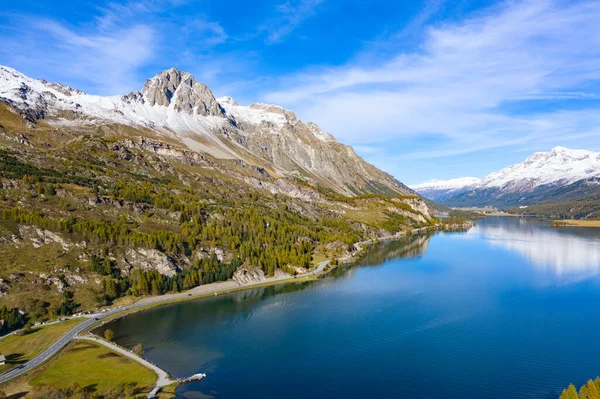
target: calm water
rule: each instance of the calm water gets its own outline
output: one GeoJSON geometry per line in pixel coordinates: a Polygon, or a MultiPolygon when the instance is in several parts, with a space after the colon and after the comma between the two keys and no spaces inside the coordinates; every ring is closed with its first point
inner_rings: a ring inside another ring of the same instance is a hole
{"type": "Polygon", "coordinates": [[[545,224],[510,218],[487,218],[467,233],[414,237],[409,241],[381,244],[358,264],[317,282],[256,289],[225,296],[172,305],[130,316],[110,324],[120,344],[131,347],[140,341],[146,349],[146,356],[179,378],[203,371],[209,375],[204,381],[179,387],[178,398],[463,398],[556,398],[569,382],[581,383],[600,374],[600,229],[551,229],[545,224]]]}

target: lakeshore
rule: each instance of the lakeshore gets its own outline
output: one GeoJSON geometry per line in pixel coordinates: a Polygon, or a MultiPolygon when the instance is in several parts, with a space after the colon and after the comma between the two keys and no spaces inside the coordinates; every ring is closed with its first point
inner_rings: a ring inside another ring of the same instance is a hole
{"type": "Polygon", "coordinates": [[[564,220],[556,220],[552,221],[551,226],[554,227],[600,227],[600,220],[593,220],[571,219],[566,219],[564,220]]]}
{"type": "Polygon", "coordinates": [[[373,245],[352,265],[337,268],[317,281],[260,288],[162,307],[124,317],[104,327],[116,332],[115,341],[126,348],[140,343],[151,350],[144,356],[178,377],[199,372],[209,374],[203,382],[177,387],[177,397],[253,398],[278,397],[291,374],[298,380],[311,382],[285,394],[290,398],[362,397],[375,394],[380,397],[439,397],[439,390],[426,384],[431,378],[440,379],[449,376],[445,398],[477,399],[503,397],[527,397],[541,399],[559,395],[566,382],[581,383],[580,379],[595,375],[600,366],[593,358],[583,362],[565,364],[564,359],[570,356],[583,356],[590,348],[584,343],[593,338],[593,331],[557,329],[568,320],[578,321],[587,320],[587,314],[564,304],[583,303],[597,299],[598,229],[553,229],[538,220],[490,217],[477,223],[469,232],[457,234],[421,234],[405,240],[381,242],[373,245]],[[347,376],[368,362],[371,366],[363,371],[359,380],[348,380],[347,376]],[[485,382],[472,389],[474,379],[485,382]]]}
{"type": "Polygon", "coordinates": [[[108,316],[88,327],[84,333],[89,333],[98,327],[111,321],[138,312],[162,306],[219,295],[228,294],[248,289],[264,287],[275,285],[313,281],[331,272],[340,265],[349,264],[359,259],[366,247],[377,242],[403,239],[410,235],[421,234],[428,231],[440,231],[433,227],[424,227],[405,231],[392,235],[379,237],[359,242],[353,244],[354,250],[350,254],[337,258],[339,265],[331,265],[331,260],[325,260],[319,263],[315,269],[304,274],[287,277],[267,277],[264,281],[239,284],[233,281],[218,282],[199,286],[180,293],[171,293],[158,296],[151,296],[140,299],[133,304],[125,307],[108,316]]]}
{"type": "Polygon", "coordinates": [[[126,317],[106,326],[116,332],[116,341],[127,348],[138,343],[153,349],[146,354],[147,358],[178,376],[204,371],[209,375],[203,382],[177,387],[177,397],[201,397],[209,394],[217,399],[275,397],[283,391],[287,375],[309,383],[285,393],[288,398],[364,397],[371,396],[439,398],[439,390],[426,383],[449,375],[445,398],[475,399],[505,397],[527,397],[541,399],[559,395],[565,380],[580,383],[576,376],[597,375],[598,363],[593,359],[564,365],[565,356],[580,356],[590,349],[585,343],[594,332],[556,329],[567,320],[586,320],[586,314],[566,306],[563,302],[580,303],[599,297],[595,287],[597,267],[598,231],[556,230],[537,220],[489,217],[467,233],[418,235],[406,240],[381,242],[373,246],[353,265],[338,268],[317,281],[306,284],[262,288],[159,308],[126,317]],[[368,362],[371,366],[362,371],[359,380],[348,380],[347,376],[368,362]],[[484,382],[472,390],[474,379],[484,382]],[[523,244],[531,251],[523,254],[523,244]]]}

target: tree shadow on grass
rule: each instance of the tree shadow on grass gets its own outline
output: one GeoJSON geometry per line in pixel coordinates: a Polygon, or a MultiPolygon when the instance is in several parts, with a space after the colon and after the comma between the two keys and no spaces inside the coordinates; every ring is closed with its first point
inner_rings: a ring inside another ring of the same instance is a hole
{"type": "Polygon", "coordinates": [[[88,386],[83,387],[83,391],[86,392],[92,393],[97,391],[97,383],[93,383],[95,384],[86,385],[88,386]]]}
{"type": "Polygon", "coordinates": [[[25,391],[23,392],[16,393],[8,396],[7,395],[7,399],[19,399],[24,397],[30,392],[25,391]]]}
{"type": "Polygon", "coordinates": [[[6,356],[6,364],[15,365],[19,365],[25,363],[26,361],[27,360],[23,359],[24,353],[13,353],[11,354],[6,356]]]}

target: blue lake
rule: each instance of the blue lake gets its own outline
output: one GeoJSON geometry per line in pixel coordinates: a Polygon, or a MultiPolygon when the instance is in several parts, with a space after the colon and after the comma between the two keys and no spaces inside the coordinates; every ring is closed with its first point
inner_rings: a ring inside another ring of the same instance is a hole
{"type": "Polygon", "coordinates": [[[356,265],[338,270],[319,281],[247,290],[233,294],[170,305],[126,317],[110,323],[119,344],[130,347],[141,342],[146,349],[145,356],[179,378],[203,371],[209,375],[204,381],[178,387],[178,398],[368,398],[556,398],[570,382],[580,384],[600,373],[600,229],[571,228],[554,229],[543,223],[522,219],[494,217],[480,221],[468,232],[415,237],[402,241],[378,244],[356,265]]]}

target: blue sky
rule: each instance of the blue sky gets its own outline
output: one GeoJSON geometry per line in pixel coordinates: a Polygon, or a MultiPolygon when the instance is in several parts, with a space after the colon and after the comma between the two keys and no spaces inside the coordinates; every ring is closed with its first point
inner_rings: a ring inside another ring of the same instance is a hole
{"type": "Polygon", "coordinates": [[[0,64],[11,66],[30,76],[63,83],[94,94],[122,94],[141,88],[145,79],[173,66],[191,73],[211,87],[217,96],[230,95],[240,103],[273,102],[291,109],[303,120],[312,120],[341,141],[353,145],[359,154],[409,185],[434,178],[443,179],[465,176],[479,177],[523,159],[533,151],[546,151],[556,145],[600,151],[600,1],[535,0],[498,2],[466,0],[385,1],[381,0],[276,0],[272,1],[144,0],[124,2],[23,0],[3,3],[0,13],[0,64]]]}

